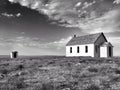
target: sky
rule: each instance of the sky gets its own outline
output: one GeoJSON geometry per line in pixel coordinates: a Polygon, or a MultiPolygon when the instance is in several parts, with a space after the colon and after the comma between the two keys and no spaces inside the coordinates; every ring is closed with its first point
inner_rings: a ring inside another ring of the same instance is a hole
{"type": "Polygon", "coordinates": [[[73,36],[75,34],[78,36],[95,33],[103,32],[108,40],[108,41],[112,43],[114,47],[114,56],[120,56],[120,52],[119,54],[120,48],[120,0],[0,0],[0,55],[7,55],[12,51],[16,50],[18,51],[20,55],[65,55],[65,46],[66,44],[73,36]]]}

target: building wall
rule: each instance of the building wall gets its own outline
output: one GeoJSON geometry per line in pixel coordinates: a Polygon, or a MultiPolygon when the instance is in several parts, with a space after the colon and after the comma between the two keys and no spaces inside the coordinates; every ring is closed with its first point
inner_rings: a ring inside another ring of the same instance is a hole
{"type": "MultiPolygon", "coordinates": [[[[110,57],[109,54],[109,45],[107,48],[107,57],[110,57]]],[[[111,57],[114,57],[113,56],[113,47],[111,47],[111,57]]]]}
{"type": "Polygon", "coordinates": [[[101,33],[101,35],[97,40],[95,43],[95,47],[97,44],[98,49],[97,47],[97,53],[95,50],[94,55],[96,57],[100,57],[100,52],[101,54],[100,49],[100,45],[104,43],[104,42],[108,42],[107,41],[103,35],[101,33]]]}
{"type": "Polygon", "coordinates": [[[100,57],[108,57],[108,51],[107,47],[100,47],[100,57]]]}
{"type": "Polygon", "coordinates": [[[66,46],[66,55],[67,57],[74,56],[89,56],[94,57],[94,44],[85,44],[87,45],[78,45],[66,46]],[[88,46],[88,52],[86,54],[85,50],[85,46],[88,46]],[[77,53],[77,47],[79,46],[79,53],[77,53]],[[72,53],[70,53],[70,47],[72,47],[72,53]]]}
{"type": "Polygon", "coordinates": [[[113,47],[111,47],[111,57],[113,57],[113,47]]]}

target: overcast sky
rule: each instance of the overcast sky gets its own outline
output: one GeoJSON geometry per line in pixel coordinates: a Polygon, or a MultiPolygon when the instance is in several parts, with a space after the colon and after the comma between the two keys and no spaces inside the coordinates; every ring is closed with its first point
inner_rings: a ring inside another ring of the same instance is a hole
{"type": "Polygon", "coordinates": [[[116,56],[120,55],[120,4],[120,0],[0,0],[0,55],[5,55],[10,53],[11,51],[16,50],[22,55],[65,55],[65,45],[72,37],[75,34],[79,36],[82,35],[91,34],[93,33],[104,32],[108,40],[109,41],[113,44],[114,48],[114,55],[116,56]]]}

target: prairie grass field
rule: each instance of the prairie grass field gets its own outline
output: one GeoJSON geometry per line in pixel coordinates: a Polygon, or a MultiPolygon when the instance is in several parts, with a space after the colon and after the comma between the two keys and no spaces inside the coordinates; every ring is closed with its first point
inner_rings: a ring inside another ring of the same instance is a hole
{"type": "Polygon", "coordinates": [[[109,58],[101,58],[81,57],[75,57],[55,56],[38,56],[32,57],[34,56],[30,57],[22,57],[15,59],[11,59],[8,57],[0,57],[0,90],[120,90],[120,59],[119,57],[109,58]]]}

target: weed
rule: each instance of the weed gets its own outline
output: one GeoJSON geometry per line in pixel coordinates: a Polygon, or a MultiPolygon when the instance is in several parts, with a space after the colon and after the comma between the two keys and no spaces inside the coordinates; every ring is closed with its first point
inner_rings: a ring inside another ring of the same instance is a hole
{"type": "Polygon", "coordinates": [[[22,65],[17,65],[16,68],[16,70],[23,70],[24,68],[24,66],[22,65]]]}
{"type": "Polygon", "coordinates": [[[120,70],[116,69],[115,72],[116,74],[120,74],[120,70]]]}
{"type": "Polygon", "coordinates": [[[100,90],[100,88],[99,87],[95,85],[92,85],[88,87],[84,90],[100,90]]]}
{"type": "Polygon", "coordinates": [[[98,69],[94,68],[95,67],[91,67],[87,69],[89,70],[88,71],[92,72],[96,72],[94,73],[98,72],[98,69]]]}
{"type": "Polygon", "coordinates": [[[55,90],[55,88],[53,84],[51,83],[45,83],[43,84],[42,85],[42,86],[41,90],[55,90]]]}
{"type": "Polygon", "coordinates": [[[0,73],[4,74],[8,74],[9,71],[6,69],[2,69],[1,71],[0,69],[0,73]]]}

